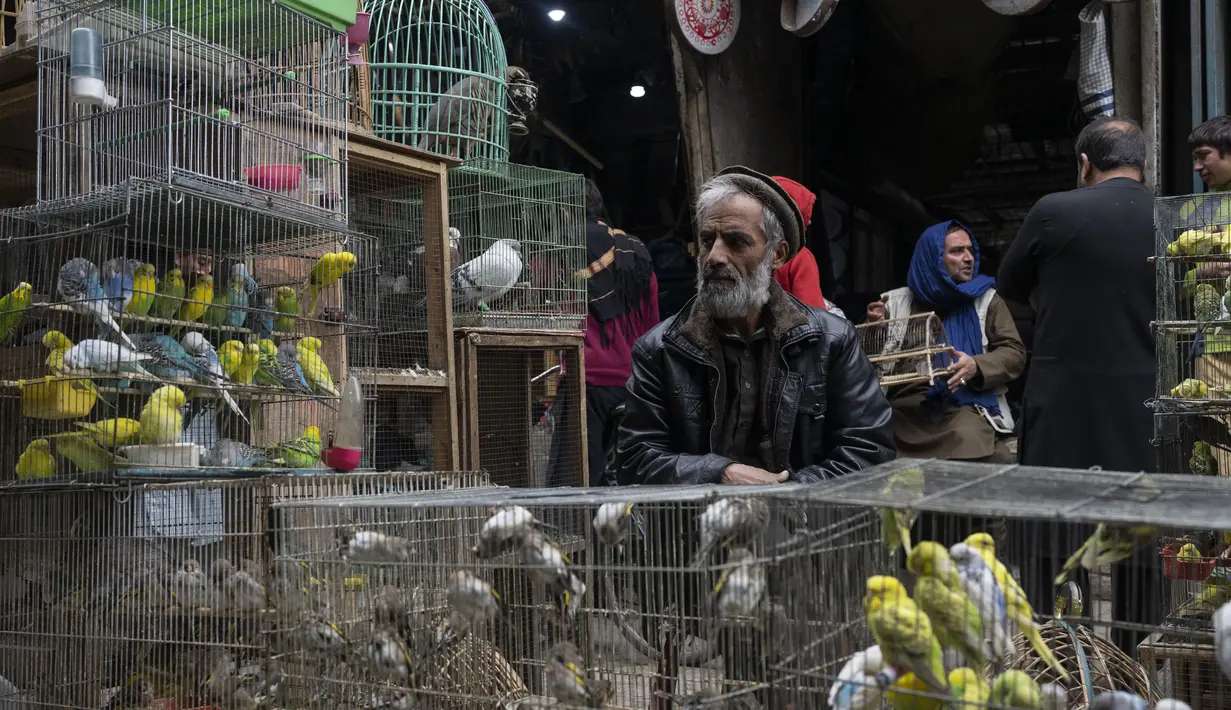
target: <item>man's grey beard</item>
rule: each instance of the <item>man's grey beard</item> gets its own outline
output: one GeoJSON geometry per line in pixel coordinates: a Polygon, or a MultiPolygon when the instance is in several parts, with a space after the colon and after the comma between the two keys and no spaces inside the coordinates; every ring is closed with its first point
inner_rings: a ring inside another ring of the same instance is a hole
{"type": "Polygon", "coordinates": [[[746,317],[749,311],[763,307],[768,302],[772,270],[773,251],[767,249],[763,260],[752,274],[746,277],[741,277],[728,267],[710,269],[708,274],[698,259],[697,286],[698,298],[713,318],[721,319],[733,319],[746,317]],[[731,282],[710,280],[713,276],[730,276],[731,282]]]}

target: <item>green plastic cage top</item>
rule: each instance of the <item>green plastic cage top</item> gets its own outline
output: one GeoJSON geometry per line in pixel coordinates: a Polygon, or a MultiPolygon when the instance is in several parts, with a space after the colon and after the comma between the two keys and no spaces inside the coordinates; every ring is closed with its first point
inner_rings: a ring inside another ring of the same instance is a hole
{"type": "Polygon", "coordinates": [[[373,128],[378,137],[467,160],[479,159],[508,160],[507,63],[503,43],[494,19],[483,0],[378,0],[371,6],[370,61],[373,128]]]}

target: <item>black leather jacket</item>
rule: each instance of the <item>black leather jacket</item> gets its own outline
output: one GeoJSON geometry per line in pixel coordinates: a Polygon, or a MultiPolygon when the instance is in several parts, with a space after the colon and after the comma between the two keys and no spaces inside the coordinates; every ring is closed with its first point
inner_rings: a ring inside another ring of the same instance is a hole
{"type": "MultiPolygon", "coordinates": [[[[789,470],[791,481],[816,482],[891,460],[895,455],[890,406],[880,389],[873,367],[862,351],[853,326],[844,319],[795,300],[774,283],[769,303],[773,355],[765,395],[770,403],[773,471],[789,470]]],[[[695,299],[680,312],[645,334],[634,346],[625,412],[616,449],[613,471],[620,485],[717,483],[731,459],[713,453],[720,448],[722,402],[718,402],[722,362],[715,324],[695,299]]]]}

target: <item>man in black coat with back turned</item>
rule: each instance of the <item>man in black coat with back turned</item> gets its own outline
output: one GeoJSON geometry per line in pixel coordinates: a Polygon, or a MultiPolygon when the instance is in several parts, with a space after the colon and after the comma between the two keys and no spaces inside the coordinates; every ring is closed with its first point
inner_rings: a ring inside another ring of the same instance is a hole
{"type": "MultiPolygon", "coordinates": [[[[1074,145],[1079,161],[1078,189],[1043,197],[1030,211],[1002,262],[997,283],[1003,298],[1034,304],[1036,311],[1033,354],[1023,402],[1020,462],[1025,465],[1135,472],[1155,470],[1152,416],[1144,403],[1154,395],[1156,363],[1151,323],[1155,313],[1155,276],[1149,260],[1154,251],[1153,195],[1143,184],[1146,145],[1140,128],[1129,120],[1098,119],[1084,128],[1074,145]]],[[[1040,568],[1021,572],[1035,610],[1050,610],[1054,569],[1081,541],[1086,528],[1048,525],[1057,532],[1051,535],[1030,526],[1010,526],[1024,537],[1013,545],[1033,546],[1032,560],[1013,561],[1024,566],[1037,562],[1040,568]]],[[[1148,623],[1161,613],[1159,555],[1151,548],[1113,571],[1116,619],[1148,623]]],[[[1136,641],[1136,635],[1117,634],[1122,648],[1136,641]]]]}

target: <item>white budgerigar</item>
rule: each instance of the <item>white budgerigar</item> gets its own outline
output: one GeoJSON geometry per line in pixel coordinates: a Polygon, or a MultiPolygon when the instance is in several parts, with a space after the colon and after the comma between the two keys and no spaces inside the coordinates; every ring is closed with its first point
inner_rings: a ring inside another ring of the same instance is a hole
{"type": "Polygon", "coordinates": [[[990,648],[988,656],[994,663],[1004,664],[1013,648],[1011,641],[1013,635],[1009,623],[1005,598],[992,570],[975,550],[966,544],[960,542],[950,546],[949,555],[957,567],[963,591],[979,613],[983,635],[990,648]]]}
{"type": "Polygon", "coordinates": [[[514,239],[500,239],[493,244],[481,255],[463,264],[451,273],[453,307],[472,306],[482,308],[504,296],[520,278],[523,268],[520,243],[514,239]]]}
{"type": "Polygon", "coordinates": [[[143,354],[119,344],[89,338],[78,343],[64,353],[64,366],[74,374],[83,373],[130,373],[154,378],[141,364],[154,358],[150,355],[143,354]]]}
{"type": "Polygon", "coordinates": [[[226,377],[219,357],[216,351],[203,335],[195,331],[190,331],[181,338],[181,345],[187,354],[192,357],[194,362],[209,374],[195,377],[207,384],[218,385],[220,394],[231,410],[247,423],[247,418],[223,383],[230,381],[226,377]]]}
{"type": "Polygon", "coordinates": [[[886,678],[891,682],[896,679],[893,669],[886,665],[879,646],[874,645],[862,651],[855,653],[842,668],[836,681],[831,687],[828,698],[829,706],[835,710],[867,710],[880,707],[883,691],[876,675],[887,672],[891,675],[886,678]]]}
{"type": "Polygon", "coordinates": [[[1220,668],[1226,678],[1231,679],[1231,602],[1227,602],[1221,606],[1213,616],[1212,621],[1214,628],[1214,650],[1220,668]]]}

